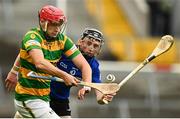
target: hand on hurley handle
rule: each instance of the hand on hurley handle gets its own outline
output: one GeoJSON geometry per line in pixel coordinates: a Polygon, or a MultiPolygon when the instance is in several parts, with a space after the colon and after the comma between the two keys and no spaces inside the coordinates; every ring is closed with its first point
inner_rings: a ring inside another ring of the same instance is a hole
{"type": "Polygon", "coordinates": [[[83,100],[85,96],[85,94],[89,93],[91,90],[91,88],[86,86],[85,86],[79,90],[78,93],[78,99],[83,100]]]}
{"type": "Polygon", "coordinates": [[[80,81],[73,76],[69,74],[67,74],[64,78],[63,76],[64,83],[68,86],[77,86],[80,81]]]}

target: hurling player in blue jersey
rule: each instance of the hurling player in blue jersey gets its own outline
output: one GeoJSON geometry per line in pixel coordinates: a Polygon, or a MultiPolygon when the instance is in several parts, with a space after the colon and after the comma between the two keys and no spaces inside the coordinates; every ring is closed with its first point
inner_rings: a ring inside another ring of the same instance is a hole
{"type": "MultiPolygon", "coordinates": [[[[82,53],[85,58],[88,62],[91,67],[92,71],[92,82],[97,83],[101,83],[100,75],[99,64],[96,58],[95,58],[100,52],[102,46],[104,42],[103,35],[101,32],[96,29],[90,28],[86,28],[83,33],[81,38],[78,41],[77,45],[79,49],[82,53]]],[[[57,114],[63,118],[71,118],[71,113],[69,105],[69,102],[70,88],[72,88],[67,86],[63,83],[61,83],[53,81],[51,83],[51,88],[50,99],[51,97],[50,105],[51,107],[56,113],[57,114]]],[[[79,79],[81,79],[82,75],[80,70],[74,65],[72,61],[64,56],[61,58],[57,65],[61,70],[65,71],[70,74],[78,78],[79,79]]],[[[98,91],[96,90],[95,89],[97,101],[100,104],[105,104],[103,100],[110,102],[115,94],[109,95],[104,95],[98,91]]],[[[84,100],[84,96],[87,87],[80,89],[78,93],[78,98],[82,100],[83,98],[84,100]]]]}

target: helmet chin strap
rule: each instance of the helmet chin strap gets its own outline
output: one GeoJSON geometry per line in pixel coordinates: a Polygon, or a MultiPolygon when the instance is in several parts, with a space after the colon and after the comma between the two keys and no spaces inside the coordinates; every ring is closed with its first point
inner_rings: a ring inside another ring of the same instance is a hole
{"type": "Polygon", "coordinates": [[[47,29],[48,21],[45,21],[45,26],[44,31],[47,32],[47,29]]]}
{"type": "Polygon", "coordinates": [[[41,25],[40,23],[40,26],[41,30],[42,30],[44,35],[47,40],[53,40],[57,37],[52,37],[48,35],[47,31],[48,27],[48,21],[45,21],[44,30],[41,25]]]}

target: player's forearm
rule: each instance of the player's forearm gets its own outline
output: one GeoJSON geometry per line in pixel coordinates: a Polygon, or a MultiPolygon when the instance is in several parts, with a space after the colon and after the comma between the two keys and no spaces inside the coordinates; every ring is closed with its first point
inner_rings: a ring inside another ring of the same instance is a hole
{"type": "Polygon", "coordinates": [[[44,59],[43,52],[41,50],[37,49],[32,49],[34,50],[29,51],[29,54],[33,61],[33,62],[37,69],[38,69],[42,71],[51,75],[59,77],[63,79],[66,79],[66,76],[69,75],[65,72],[59,69],[50,63],[48,60],[44,59]]]}
{"type": "Polygon", "coordinates": [[[16,59],[14,63],[14,66],[20,66],[20,54],[18,54],[18,57],[17,55],[16,59]]]}
{"type": "Polygon", "coordinates": [[[64,78],[67,74],[67,73],[59,69],[46,60],[44,60],[46,59],[42,60],[38,62],[35,64],[36,68],[42,71],[51,75],[59,77],[63,79],[64,79],[64,78]]]}
{"type": "Polygon", "coordinates": [[[81,70],[82,72],[82,80],[86,82],[91,82],[92,76],[92,71],[89,65],[87,64],[83,66],[81,70]]]}
{"type": "Polygon", "coordinates": [[[81,70],[82,74],[82,80],[86,82],[91,82],[92,78],[92,71],[90,66],[86,60],[82,55],[83,54],[80,54],[74,58],[73,61],[73,62],[77,67],[78,68],[81,70]]]}

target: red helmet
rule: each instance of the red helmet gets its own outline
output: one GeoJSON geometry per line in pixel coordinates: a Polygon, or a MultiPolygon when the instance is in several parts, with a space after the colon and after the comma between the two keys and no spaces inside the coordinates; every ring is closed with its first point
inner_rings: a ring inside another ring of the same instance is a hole
{"type": "Polygon", "coordinates": [[[59,22],[60,21],[64,21],[62,22],[66,21],[66,18],[62,10],[58,8],[51,5],[47,5],[43,7],[39,12],[40,21],[45,20],[59,22]]]}

